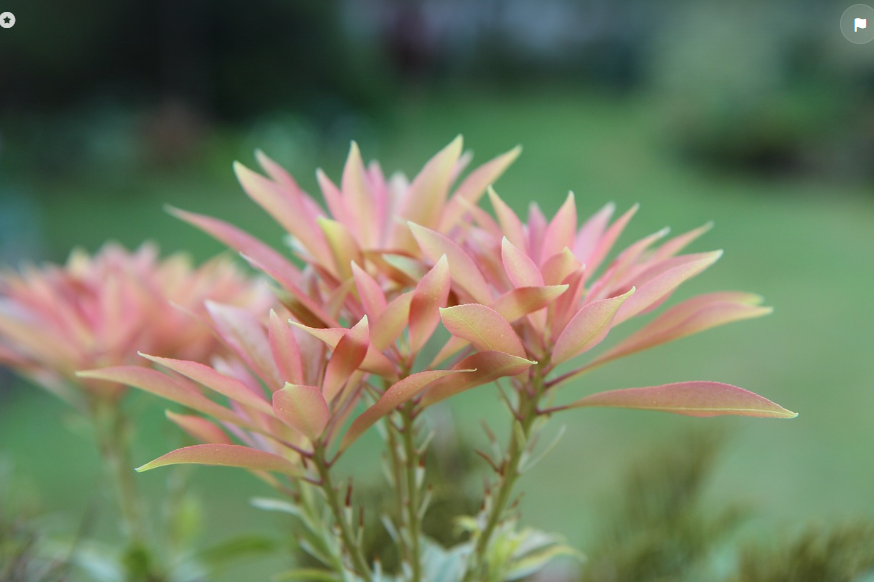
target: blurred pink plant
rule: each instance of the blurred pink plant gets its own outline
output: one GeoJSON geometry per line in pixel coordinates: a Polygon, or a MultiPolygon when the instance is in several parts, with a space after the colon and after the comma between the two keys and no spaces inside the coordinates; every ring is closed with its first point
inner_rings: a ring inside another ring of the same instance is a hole
{"type": "Polygon", "coordinates": [[[179,253],[159,261],[157,247],[147,243],[132,253],[115,244],[107,244],[93,256],[74,249],[65,265],[25,266],[18,272],[8,270],[0,274],[0,362],[67,400],[84,404],[91,397],[115,399],[124,391],[122,386],[78,380],[73,374],[78,370],[142,361],[136,355],[137,350],[196,360],[207,359],[219,346],[209,329],[197,325],[186,311],[202,313],[204,299],[215,299],[261,311],[268,308],[272,298],[265,284],[246,276],[227,258],[218,258],[194,269],[188,257],[179,253]]]}

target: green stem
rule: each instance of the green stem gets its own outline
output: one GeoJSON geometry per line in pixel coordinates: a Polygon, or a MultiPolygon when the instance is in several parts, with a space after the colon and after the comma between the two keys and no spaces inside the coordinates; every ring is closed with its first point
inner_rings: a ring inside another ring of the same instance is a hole
{"type": "Polygon", "coordinates": [[[528,383],[519,390],[519,405],[510,431],[508,451],[501,466],[501,479],[498,485],[497,492],[486,519],[486,525],[478,537],[462,582],[471,582],[478,580],[483,567],[484,554],[511,498],[514,486],[520,475],[519,467],[524,451],[524,447],[516,436],[515,423],[519,423],[526,442],[530,434],[533,424],[537,417],[537,404],[543,392],[543,366],[536,366],[528,383]]]}
{"type": "Polygon", "coordinates": [[[421,582],[422,576],[420,541],[420,533],[421,525],[419,517],[420,502],[420,490],[417,477],[420,459],[414,442],[415,436],[414,426],[415,422],[413,402],[408,402],[402,411],[403,423],[403,440],[404,448],[407,498],[405,503],[407,514],[407,522],[410,539],[410,545],[412,577],[410,582],[421,582]]]}
{"type": "Polygon", "coordinates": [[[372,573],[357,541],[351,525],[345,515],[343,505],[339,498],[330,473],[330,465],[326,459],[325,445],[321,443],[314,443],[314,453],[312,459],[316,467],[321,480],[321,487],[333,516],[340,530],[340,536],[344,547],[351,560],[355,573],[366,580],[372,580],[372,573]]]}
{"type": "Polygon", "coordinates": [[[123,521],[124,532],[132,546],[141,546],[146,539],[139,494],[134,481],[135,473],[129,452],[129,424],[117,401],[99,400],[95,406],[95,423],[98,445],[116,492],[116,498],[123,521]]]}
{"type": "Polygon", "coordinates": [[[408,540],[402,533],[406,526],[406,514],[404,502],[406,495],[405,485],[403,477],[404,471],[404,464],[401,457],[400,449],[401,445],[398,441],[398,429],[388,415],[385,419],[387,448],[391,465],[392,483],[396,493],[397,509],[397,515],[400,522],[398,527],[399,537],[398,543],[402,559],[411,563],[410,550],[408,540]]]}

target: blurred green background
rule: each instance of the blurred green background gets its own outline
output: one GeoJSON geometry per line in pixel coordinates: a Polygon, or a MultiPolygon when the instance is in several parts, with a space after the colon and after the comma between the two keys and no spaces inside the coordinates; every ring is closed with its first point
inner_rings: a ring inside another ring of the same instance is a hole
{"type": "MultiPolygon", "coordinates": [[[[874,177],[874,45],[851,45],[837,27],[845,4],[813,1],[718,2],[570,1],[256,1],[247,3],[122,0],[85,6],[52,0],[35,3],[7,0],[1,8],[16,13],[16,27],[0,30],[0,254],[4,262],[62,260],[74,245],[94,250],[110,238],[131,247],[152,238],[167,252],[185,249],[201,260],[223,251],[222,246],[163,212],[164,203],[228,219],[278,246],[282,232],[239,190],[230,168],[235,158],[251,166],[256,146],[290,169],[305,189],[316,193],[315,167],[338,178],[350,139],[357,140],[365,157],[410,175],[459,132],[479,163],[520,143],[525,151],[495,188],[520,213],[534,199],[550,216],[572,189],[584,217],[612,200],[623,210],[638,201],[642,207],[622,238],[626,244],[668,225],[678,234],[714,219],[716,228],[695,244],[694,250],[726,249],[722,261],[679,291],[675,300],[706,291],[734,289],[760,292],[775,309],[773,316],[727,327],[610,364],[566,388],[568,398],[598,390],[702,379],[725,381],[754,390],[801,414],[793,421],[698,419],[625,411],[579,410],[554,419],[568,428],[562,444],[533,474],[522,479],[524,522],[563,533],[582,549],[596,532],[598,509],[630,461],[654,439],[684,448],[690,426],[714,425],[732,434],[707,494],[714,504],[737,500],[755,507],[754,527],[766,532],[785,531],[818,519],[874,513],[874,177]]],[[[74,531],[88,507],[104,499],[91,441],[68,423],[68,413],[59,401],[0,370],[0,456],[12,465],[15,483],[38,501],[58,531],[74,531]]],[[[202,493],[207,540],[248,531],[274,532],[282,520],[247,506],[249,496],[269,493],[255,480],[231,469],[195,470],[193,488],[202,493]]],[[[134,455],[139,463],[179,445],[176,430],[163,420],[161,403],[137,394],[128,404],[142,415],[134,455]]],[[[478,422],[483,417],[499,432],[505,421],[493,388],[483,387],[450,403],[456,427],[469,443],[482,443],[478,422]]],[[[362,482],[376,482],[374,438],[345,467],[362,482]]],[[[137,477],[154,494],[167,476],[158,471],[137,477]]],[[[111,531],[109,510],[97,514],[104,530],[111,531]]],[[[448,422],[444,409],[434,411],[434,423],[448,422]]],[[[482,475],[473,475],[468,485],[476,491],[482,475]]],[[[280,565],[261,565],[262,577],[280,565]]]]}

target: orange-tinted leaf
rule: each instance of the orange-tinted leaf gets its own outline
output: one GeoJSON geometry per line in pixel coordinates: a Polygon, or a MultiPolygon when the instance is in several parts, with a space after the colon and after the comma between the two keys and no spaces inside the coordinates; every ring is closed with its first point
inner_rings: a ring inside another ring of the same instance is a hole
{"type": "Polygon", "coordinates": [[[204,443],[232,444],[230,437],[219,427],[207,419],[198,416],[177,414],[167,410],[165,413],[168,419],[176,424],[194,438],[204,443]]]}
{"type": "Polygon", "coordinates": [[[279,382],[279,373],[272,355],[268,338],[264,327],[253,314],[246,310],[228,305],[219,304],[208,300],[205,305],[215,325],[216,330],[221,337],[252,370],[269,386],[275,387],[279,382]]]}
{"type": "Polygon", "coordinates": [[[369,408],[355,419],[344,436],[340,446],[341,450],[345,449],[361,436],[364,432],[380,419],[399,406],[405,403],[418,394],[434,381],[452,374],[475,372],[474,370],[464,369],[455,369],[453,370],[442,370],[426,371],[413,374],[399,381],[393,385],[369,408]]]}
{"type": "Polygon", "coordinates": [[[354,232],[364,248],[372,248],[376,246],[379,238],[376,208],[368,182],[365,169],[358,146],[353,140],[343,171],[341,182],[345,208],[347,213],[346,219],[355,217],[346,224],[354,225],[354,232]]]}
{"type": "Polygon", "coordinates": [[[312,441],[316,441],[322,434],[330,418],[328,404],[318,387],[286,383],[284,387],[273,394],[273,410],[277,418],[312,441]]]}
{"type": "Polygon", "coordinates": [[[722,292],[695,297],[677,305],[666,311],[650,323],[593,361],[590,365],[601,363],[701,332],[714,327],[737,321],[763,316],[772,312],[772,308],[757,306],[762,298],[752,294],[742,293],[722,292]]]}
{"type": "Polygon", "coordinates": [[[431,336],[440,321],[440,314],[439,309],[446,305],[451,283],[447,257],[443,255],[417,285],[410,304],[409,319],[410,348],[412,353],[418,353],[431,336]]]}
{"type": "Polygon", "coordinates": [[[367,316],[364,316],[359,322],[345,333],[336,346],[326,369],[322,390],[326,400],[330,402],[337,396],[345,385],[351,374],[358,369],[367,354],[369,345],[369,330],[367,316]]]}
{"type": "Polygon", "coordinates": [[[470,342],[482,351],[495,351],[504,352],[522,358],[526,356],[525,350],[518,336],[509,323],[495,310],[480,304],[467,304],[441,309],[440,314],[445,327],[454,335],[470,342]]]}
{"type": "Polygon", "coordinates": [[[414,291],[409,291],[396,297],[388,303],[377,321],[371,326],[370,337],[371,345],[378,351],[384,350],[395,342],[407,325],[409,319],[410,309],[414,291]]]}
{"type": "Polygon", "coordinates": [[[524,228],[521,221],[516,214],[497,194],[490,186],[488,190],[489,197],[503,232],[506,237],[514,246],[523,251],[528,251],[528,246],[524,228]]]}
{"type": "MultiPolygon", "coordinates": [[[[625,303],[617,314],[614,323],[616,325],[646,310],[665,298],[677,288],[682,283],[700,273],[719,259],[723,251],[716,251],[708,253],[704,253],[669,259],[671,265],[678,263],[640,285],[638,292],[625,303]]],[[[644,273],[641,277],[646,277],[648,273],[644,273]]]]}
{"type": "Polygon", "coordinates": [[[299,384],[304,382],[304,374],[302,360],[298,344],[289,325],[271,309],[269,315],[268,337],[272,354],[281,375],[283,381],[299,384]]]}
{"type": "Polygon", "coordinates": [[[565,201],[550,223],[545,232],[541,247],[541,251],[538,263],[542,264],[547,259],[558,253],[564,248],[571,247],[574,243],[577,225],[577,219],[576,206],[573,192],[570,192],[565,201]]]}
{"type": "Polygon", "coordinates": [[[425,256],[436,263],[444,254],[447,258],[450,271],[453,281],[470,295],[476,301],[482,303],[489,303],[491,299],[488,285],[472,258],[458,245],[442,234],[414,223],[409,223],[410,228],[425,256]]]}
{"type": "Polygon", "coordinates": [[[163,358],[140,353],[139,355],[178,373],[230,399],[264,413],[271,414],[272,409],[265,399],[252,391],[243,383],[236,379],[223,375],[212,368],[196,362],[163,358]]]}
{"type": "Polygon", "coordinates": [[[539,269],[533,260],[526,254],[514,245],[505,237],[502,240],[502,260],[504,268],[510,280],[515,287],[538,287],[544,284],[543,278],[539,269]]]}
{"type": "Polygon", "coordinates": [[[258,471],[266,471],[282,473],[293,476],[300,476],[301,472],[293,463],[278,455],[250,448],[245,446],[229,444],[202,444],[181,448],[166,454],[136,469],[141,472],[168,465],[189,464],[235,467],[258,471]]]}
{"type": "Polygon", "coordinates": [[[386,304],[386,298],[379,284],[365,271],[355,263],[351,263],[352,271],[356,288],[365,312],[372,320],[376,320],[385,308],[386,304]]]}
{"type": "Polygon", "coordinates": [[[457,377],[453,376],[440,379],[428,386],[421,401],[421,407],[429,406],[457,394],[477,386],[491,382],[502,377],[519,375],[536,362],[521,358],[503,352],[490,351],[478,352],[462,360],[452,368],[459,370],[475,370],[457,377]]]}
{"type": "Polygon", "coordinates": [[[505,293],[490,306],[511,324],[520,318],[548,306],[568,289],[569,285],[551,285],[538,287],[521,287],[505,293]]]}
{"type": "Polygon", "coordinates": [[[558,337],[553,350],[552,359],[552,364],[558,364],[574,357],[590,349],[599,343],[607,334],[619,309],[635,291],[633,288],[625,294],[615,297],[590,303],[578,311],[558,337]]]}
{"type": "Polygon", "coordinates": [[[640,388],[630,388],[599,393],[588,396],[562,408],[599,407],[613,407],[670,412],[690,416],[707,417],[721,415],[736,415],[777,418],[793,418],[798,415],[765,398],[747,390],[724,383],[701,381],[691,381],[640,388]]]}

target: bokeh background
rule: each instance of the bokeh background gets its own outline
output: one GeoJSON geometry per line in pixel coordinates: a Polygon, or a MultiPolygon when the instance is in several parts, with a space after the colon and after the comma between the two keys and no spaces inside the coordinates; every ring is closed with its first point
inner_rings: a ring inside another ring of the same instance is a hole
{"type": "MultiPolygon", "coordinates": [[[[653,440],[687,448],[690,429],[712,424],[731,434],[706,493],[714,505],[736,500],[755,509],[751,527],[769,537],[820,520],[874,513],[874,45],[853,45],[840,34],[838,19],[849,3],[803,0],[782,1],[506,0],[252,0],[174,0],[91,2],[0,0],[0,9],[16,13],[16,27],[0,30],[0,258],[5,264],[63,260],[74,245],[93,251],[110,238],[131,247],[152,238],[167,252],[186,249],[200,261],[223,251],[222,245],[165,213],[164,203],[225,218],[281,246],[281,230],[241,193],[230,167],[234,159],[253,166],[256,147],[286,166],[309,192],[316,192],[315,167],[337,178],[351,139],[357,140],[365,157],[410,174],[460,132],[479,163],[520,143],[524,153],[495,187],[520,213],[534,199],[550,216],[571,189],[585,215],[614,200],[622,210],[639,201],[641,208],[622,239],[626,244],[668,225],[680,233],[714,219],[715,228],[695,244],[695,250],[726,249],[723,259],[676,296],[732,288],[760,292],[776,310],[772,316],[719,329],[606,366],[565,389],[568,395],[702,378],[743,385],[801,413],[797,420],[699,419],[625,411],[594,410],[571,412],[554,423],[568,425],[564,441],[536,472],[521,481],[525,522],[562,533],[583,550],[598,530],[598,510],[623,472],[653,440]]],[[[103,495],[92,445],[54,398],[0,370],[0,456],[16,482],[57,531],[73,531],[103,495]]],[[[248,506],[248,497],[267,493],[257,481],[237,471],[205,468],[193,472],[194,489],[202,492],[207,541],[242,532],[275,532],[283,521],[248,506]]],[[[436,411],[435,422],[450,422],[467,443],[482,443],[481,417],[500,430],[504,414],[492,388],[483,387],[436,411]]],[[[128,404],[142,416],[134,458],[144,462],[178,444],[178,434],[162,417],[162,404],[139,394],[128,404]]],[[[359,481],[379,483],[375,448],[362,450],[346,467],[359,481]]],[[[137,477],[148,490],[159,491],[166,476],[159,471],[137,477]]],[[[111,513],[99,513],[95,530],[112,532],[111,513]]],[[[247,579],[261,579],[276,563],[248,571],[247,579]]],[[[473,475],[469,486],[476,491],[482,475],[473,475]]]]}

